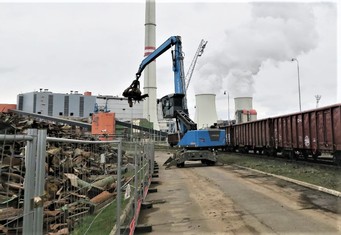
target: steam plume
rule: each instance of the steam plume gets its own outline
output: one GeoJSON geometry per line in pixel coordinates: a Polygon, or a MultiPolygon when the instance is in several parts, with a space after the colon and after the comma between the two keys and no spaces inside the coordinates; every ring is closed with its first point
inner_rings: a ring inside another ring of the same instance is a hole
{"type": "Polygon", "coordinates": [[[218,46],[216,50],[209,53],[203,58],[199,72],[200,83],[196,83],[195,92],[198,93],[210,92],[215,93],[222,89],[226,89],[223,84],[227,81],[228,87],[233,96],[252,96],[253,92],[253,77],[259,73],[263,62],[270,60],[274,63],[284,61],[288,61],[292,58],[308,52],[317,47],[318,35],[315,25],[315,20],[313,10],[313,5],[308,3],[253,3],[251,10],[251,20],[241,25],[236,29],[225,31],[225,38],[222,45],[218,46]]]}

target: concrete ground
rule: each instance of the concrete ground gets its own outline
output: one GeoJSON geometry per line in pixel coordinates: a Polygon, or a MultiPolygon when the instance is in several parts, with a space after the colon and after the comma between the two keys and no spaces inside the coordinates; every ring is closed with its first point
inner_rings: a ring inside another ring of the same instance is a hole
{"type": "Polygon", "coordinates": [[[153,208],[142,210],[139,219],[139,224],[152,224],[152,234],[290,234],[341,234],[341,198],[313,190],[279,179],[250,171],[229,166],[217,166],[209,167],[196,163],[186,164],[186,168],[173,168],[166,170],[162,165],[170,155],[162,152],[156,152],[156,160],[160,166],[159,173],[159,178],[153,179],[159,181],[159,184],[154,186],[158,192],[148,194],[145,201],[154,201],[153,208]]]}

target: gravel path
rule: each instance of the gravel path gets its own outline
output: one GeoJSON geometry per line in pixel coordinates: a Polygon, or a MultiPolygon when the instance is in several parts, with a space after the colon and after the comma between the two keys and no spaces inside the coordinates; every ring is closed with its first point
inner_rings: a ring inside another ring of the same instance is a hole
{"type": "Polygon", "coordinates": [[[273,177],[228,166],[205,167],[200,164],[187,164],[185,168],[174,168],[165,170],[162,164],[170,156],[162,152],[156,152],[156,160],[160,166],[159,179],[160,184],[156,186],[159,192],[147,195],[147,201],[159,201],[164,199],[164,203],[154,204],[152,209],[141,210],[139,224],[146,223],[153,225],[153,234],[337,234],[341,232],[341,202],[339,198],[299,186],[273,177]]]}

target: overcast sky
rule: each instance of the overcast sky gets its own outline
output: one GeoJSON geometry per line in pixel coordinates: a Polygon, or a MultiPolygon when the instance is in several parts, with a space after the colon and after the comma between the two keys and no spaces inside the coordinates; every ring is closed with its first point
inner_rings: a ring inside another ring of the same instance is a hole
{"type": "MultiPolygon", "coordinates": [[[[340,65],[337,49],[337,24],[339,4],[335,1],[323,2],[308,1],[297,3],[264,2],[196,1],[156,1],[156,47],[172,35],[182,36],[186,73],[202,38],[208,41],[204,54],[198,60],[188,92],[188,105],[191,117],[194,118],[195,94],[208,93],[216,93],[216,105],[219,119],[227,119],[228,107],[227,91],[230,95],[230,116],[233,117],[234,107],[233,97],[253,96],[253,109],[258,111],[258,118],[280,115],[299,111],[297,64],[290,59],[296,57],[299,63],[301,86],[302,110],[315,108],[316,104],[315,94],[321,95],[320,107],[341,102],[341,83],[336,70],[340,65]]],[[[1,84],[0,103],[16,103],[16,94],[36,91],[43,87],[57,93],[67,93],[71,90],[81,92],[90,91],[95,95],[122,95],[123,90],[130,85],[143,58],[144,48],[145,1],[107,1],[100,3],[88,1],[52,3],[48,2],[22,3],[0,1],[0,78],[1,84]]],[[[157,59],[157,93],[159,98],[174,91],[171,55],[169,50],[157,59]]]]}

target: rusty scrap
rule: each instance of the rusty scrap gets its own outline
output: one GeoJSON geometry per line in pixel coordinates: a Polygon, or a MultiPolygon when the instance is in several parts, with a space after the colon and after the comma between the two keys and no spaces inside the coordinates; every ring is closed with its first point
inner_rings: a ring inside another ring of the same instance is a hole
{"type": "MultiPolygon", "coordinates": [[[[117,149],[109,145],[99,145],[60,143],[47,143],[46,159],[45,192],[41,199],[43,204],[44,212],[44,230],[46,234],[57,235],[70,234],[80,217],[93,213],[111,201],[116,197],[115,191],[117,183],[116,175],[117,169],[117,149]]],[[[12,231],[16,231],[19,235],[21,232],[23,218],[23,200],[25,168],[25,141],[19,141],[14,143],[0,143],[0,233],[6,234],[12,231]]],[[[0,134],[25,134],[28,128],[42,128],[47,129],[48,136],[53,137],[89,140],[94,138],[78,128],[66,125],[59,125],[43,121],[41,122],[28,118],[24,118],[12,113],[0,113],[0,134]]],[[[128,160],[125,156],[121,161],[127,164],[128,160]]],[[[125,172],[128,168],[123,168],[125,172]]],[[[125,178],[121,181],[125,182],[125,178]]]]}

